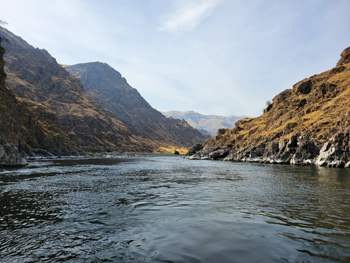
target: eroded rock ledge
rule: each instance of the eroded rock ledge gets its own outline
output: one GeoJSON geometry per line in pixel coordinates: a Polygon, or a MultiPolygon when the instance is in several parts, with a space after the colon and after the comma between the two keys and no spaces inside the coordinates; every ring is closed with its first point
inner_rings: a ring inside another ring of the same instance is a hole
{"type": "MultiPolygon", "coordinates": [[[[306,140],[304,136],[297,133],[289,137],[289,139],[280,139],[278,143],[272,142],[261,143],[257,146],[249,145],[240,149],[215,147],[215,144],[207,143],[202,150],[197,151],[193,148],[188,152],[196,152],[186,158],[192,160],[219,160],[237,162],[264,163],[279,164],[285,164],[311,166],[338,168],[350,168],[350,128],[345,131],[337,133],[330,138],[327,142],[321,144],[314,140],[306,140]]],[[[201,148],[196,145],[196,149],[201,148]]]]}

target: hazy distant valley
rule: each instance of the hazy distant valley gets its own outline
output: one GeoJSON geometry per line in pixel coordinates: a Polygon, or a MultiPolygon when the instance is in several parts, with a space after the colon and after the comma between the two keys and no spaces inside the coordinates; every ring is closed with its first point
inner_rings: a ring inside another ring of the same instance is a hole
{"type": "Polygon", "coordinates": [[[229,128],[229,129],[233,128],[235,123],[239,120],[244,118],[247,116],[236,116],[232,115],[227,117],[223,116],[213,115],[205,115],[192,111],[169,111],[165,112],[161,112],[166,116],[184,120],[193,127],[199,130],[205,134],[209,133],[211,137],[214,137],[218,129],[223,128],[229,128]]]}

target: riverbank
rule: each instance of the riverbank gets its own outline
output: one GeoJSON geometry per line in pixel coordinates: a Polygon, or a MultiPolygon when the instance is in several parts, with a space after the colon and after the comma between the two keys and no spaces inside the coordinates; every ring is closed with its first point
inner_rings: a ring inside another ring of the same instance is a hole
{"type": "Polygon", "coordinates": [[[239,149],[217,147],[215,141],[215,137],[212,141],[208,141],[204,146],[198,144],[193,146],[189,151],[190,155],[186,159],[195,160],[219,160],[237,162],[259,163],[282,164],[336,168],[350,168],[349,151],[349,131],[343,133],[339,132],[322,144],[315,141],[307,140],[301,135],[297,133],[289,137],[289,139],[280,139],[278,143],[273,141],[259,144],[260,145],[248,145],[239,149]]]}
{"type": "Polygon", "coordinates": [[[83,159],[104,158],[108,159],[113,158],[134,157],[143,156],[149,156],[153,157],[160,156],[174,156],[174,154],[166,153],[145,153],[139,152],[135,153],[131,152],[120,152],[116,151],[78,154],[75,152],[68,152],[57,154],[52,153],[44,149],[29,149],[28,153],[22,152],[20,153],[17,147],[13,144],[7,144],[1,145],[0,143],[0,168],[13,167],[22,167],[28,165],[29,162],[34,161],[46,160],[67,159],[83,159]]]}

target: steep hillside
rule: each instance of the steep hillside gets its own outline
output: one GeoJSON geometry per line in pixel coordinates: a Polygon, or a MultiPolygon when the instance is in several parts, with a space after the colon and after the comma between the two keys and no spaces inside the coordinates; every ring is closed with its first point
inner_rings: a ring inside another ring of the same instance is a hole
{"type": "Polygon", "coordinates": [[[189,147],[195,143],[202,142],[207,138],[197,130],[192,128],[186,121],[171,118],[167,118],[159,112],[151,107],[143,98],[136,89],[132,88],[121,75],[121,74],[105,63],[93,62],[74,65],[65,67],[71,74],[80,80],[87,94],[89,95],[112,113],[116,118],[120,120],[133,131],[133,133],[156,142],[162,145],[176,145],[185,147],[189,147]]]}
{"type": "Polygon", "coordinates": [[[16,165],[22,165],[26,163],[18,154],[23,152],[30,153],[30,148],[39,148],[44,149],[61,154],[70,154],[76,151],[74,144],[63,131],[59,122],[54,114],[43,106],[39,104],[21,100],[16,98],[14,94],[5,86],[6,73],[4,71],[4,62],[3,57],[5,50],[1,45],[2,39],[0,36],[0,166],[5,165],[9,166],[16,165]]]}
{"type": "Polygon", "coordinates": [[[98,103],[85,93],[80,81],[72,76],[61,66],[56,61],[47,51],[35,48],[31,46],[23,40],[5,29],[0,27],[0,35],[7,38],[10,41],[4,45],[7,51],[4,57],[6,63],[5,70],[8,76],[6,83],[9,88],[19,97],[42,105],[56,114],[63,128],[68,135],[70,139],[74,141],[79,148],[89,150],[93,147],[103,150],[108,148],[129,151],[152,151],[155,143],[137,136],[133,135],[129,128],[120,121],[111,117],[109,113],[98,103]]]}
{"type": "Polygon", "coordinates": [[[287,89],[273,98],[272,102],[264,111],[262,116],[252,119],[248,118],[238,121],[233,129],[220,129],[214,138],[206,141],[204,149],[195,156],[214,159],[226,157],[226,160],[260,162],[283,163],[311,165],[335,167],[350,166],[350,125],[350,47],[342,52],[340,61],[333,69],[301,81],[295,84],[292,89],[287,89]]]}
{"type": "Polygon", "coordinates": [[[184,112],[176,111],[169,111],[167,112],[162,112],[165,116],[174,118],[179,119],[183,119],[189,123],[193,127],[199,130],[204,130],[203,132],[207,131],[213,137],[216,133],[218,129],[223,128],[227,128],[231,129],[238,120],[247,117],[245,116],[236,116],[232,115],[227,117],[225,116],[209,115],[203,115],[193,111],[182,111],[184,112]]]}

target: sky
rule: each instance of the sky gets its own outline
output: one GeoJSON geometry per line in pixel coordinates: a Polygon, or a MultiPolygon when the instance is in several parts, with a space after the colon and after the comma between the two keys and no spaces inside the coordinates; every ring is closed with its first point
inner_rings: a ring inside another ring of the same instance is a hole
{"type": "Polygon", "coordinates": [[[0,19],[8,23],[5,27],[35,47],[45,49],[61,64],[74,64],[98,61],[107,63],[122,74],[131,86],[137,89],[152,107],[160,111],[183,111],[192,110],[203,114],[228,115],[242,115],[253,117],[261,115],[267,101],[286,89],[290,89],[294,84],[303,79],[330,69],[336,65],[342,51],[350,45],[350,0],[161,0],[0,0],[0,19]]]}

